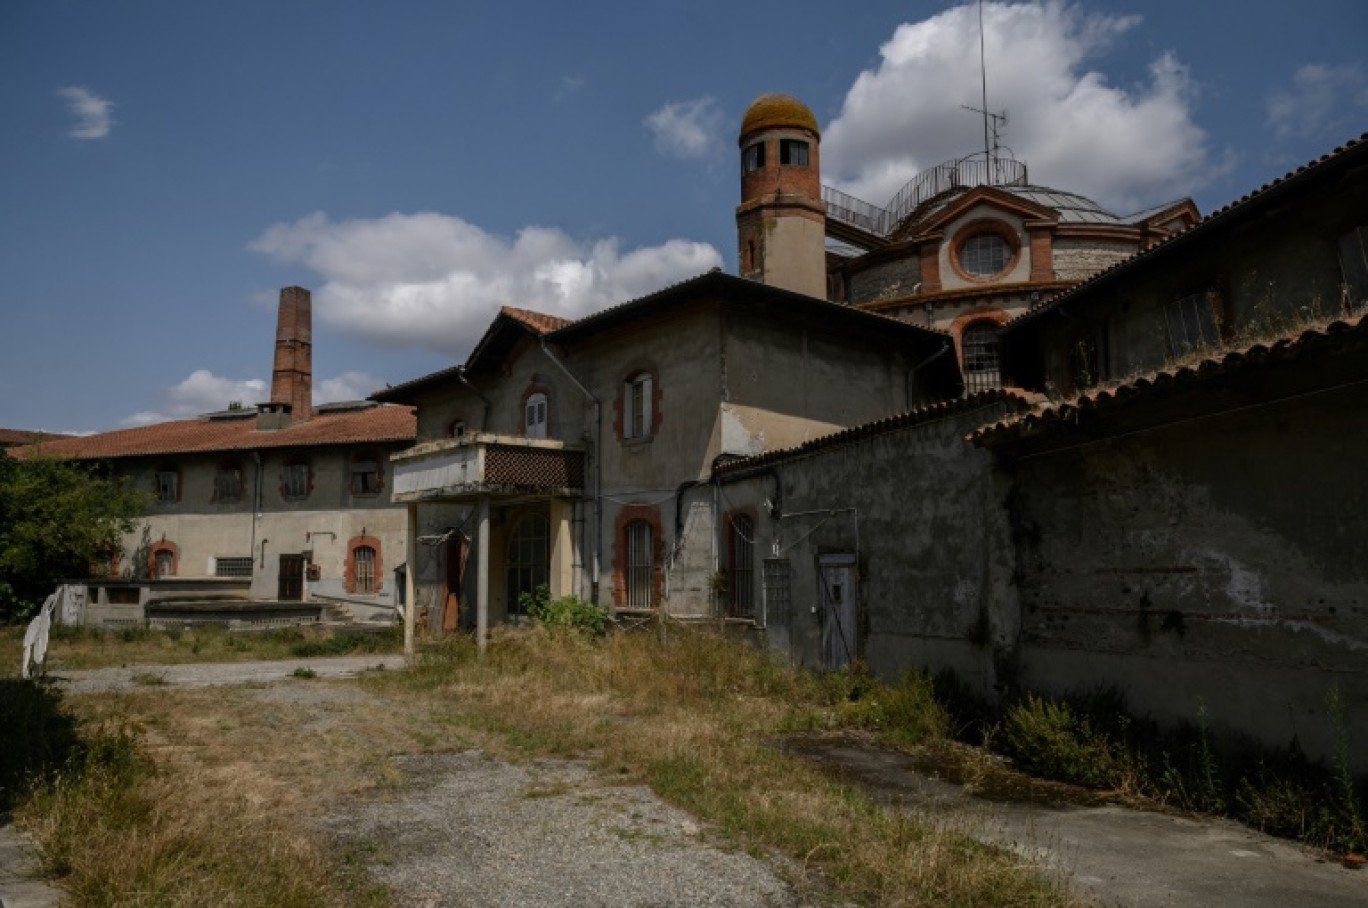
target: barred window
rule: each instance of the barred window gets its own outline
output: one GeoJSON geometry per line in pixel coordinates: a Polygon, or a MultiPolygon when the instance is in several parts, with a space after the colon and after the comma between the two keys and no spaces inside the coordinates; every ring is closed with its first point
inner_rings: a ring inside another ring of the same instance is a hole
{"type": "Polygon", "coordinates": [[[1219,339],[1211,298],[1207,292],[1200,292],[1180,298],[1168,306],[1165,311],[1171,357],[1180,357],[1197,349],[1215,345],[1219,339]]]}
{"type": "Polygon", "coordinates": [[[654,553],[655,544],[653,527],[647,520],[635,520],[626,525],[625,532],[627,547],[627,607],[644,609],[654,607],[654,576],[655,572],[654,553]]]}
{"type": "Polygon", "coordinates": [[[161,579],[174,576],[174,556],[173,552],[164,549],[154,552],[154,575],[156,579],[161,579]]]}
{"type": "Polygon", "coordinates": [[[971,276],[984,278],[994,276],[1006,269],[1011,257],[1011,250],[1005,238],[993,231],[984,231],[971,237],[963,243],[958,252],[958,260],[962,269],[971,276]]]}
{"type": "Polygon", "coordinates": [[[962,336],[963,363],[966,391],[971,392],[997,388],[1001,385],[998,349],[998,328],[991,322],[979,322],[967,327],[962,336]]]}
{"type": "Polygon", "coordinates": [[[215,556],[215,577],[231,578],[252,577],[253,560],[251,556],[215,556]]]}
{"type": "Polygon", "coordinates": [[[739,618],[754,618],[754,521],[749,515],[735,515],[730,521],[728,553],[729,561],[728,594],[729,616],[739,618]]]}
{"type": "Polygon", "coordinates": [[[353,592],[359,594],[373,594],[377,591],[376,576],[376,567],[377,553],[373,547],[366,545],[361,545],[352,550],[354,581],[353,592]]]}

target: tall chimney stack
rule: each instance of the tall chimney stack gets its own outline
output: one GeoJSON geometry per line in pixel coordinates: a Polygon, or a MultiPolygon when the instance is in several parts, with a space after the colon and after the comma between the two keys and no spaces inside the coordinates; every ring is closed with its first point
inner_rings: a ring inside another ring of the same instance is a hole
{"type": "Polygon", "coordinates": [[[284,287],[280,292],[272,384],[270,401],[274,404],[287,404],[290,408],[290,424],[305,420],[312,416],[311,295],[309,290],[296,286],[284,287]]]}

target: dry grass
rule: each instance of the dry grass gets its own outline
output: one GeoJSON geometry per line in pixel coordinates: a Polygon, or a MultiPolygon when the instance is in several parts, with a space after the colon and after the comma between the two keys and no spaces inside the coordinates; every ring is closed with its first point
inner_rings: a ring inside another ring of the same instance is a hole
{"type": "Polygon", "coordinates": [[[314,681],[260,688],[185,690],[168,687],[75,697],[68,704],[86,729],[132,727],[150,770],[137,773],[121,791],[100,776],[73,774],[20,811],[78,904],[386,905],[389,895],[369,880],[352,855],[335,853],[317,830],[331,798],[381,797],[403,780],[391,760],[397,754],[481,749],[514,762],[543,754],[588,759],[610,780],[638,780],[714,825],[732,843],[756,853],[787,855],[794,884],[827,900],[886,905],[1071,905],[1077,900],[1033,868],[956,832],[954,817],[938,823],[892,811],[769,745],[778,734],[794,729],[905,726],[913,736],[941,726],[911,714],[920,687],[884,688],[849,674],[826,679],[787,669],[746,647],[705,634],[673,632],[666,646],[643,634],[619,634],[598,643],[533,630],[497,633],[484,660],[463,640],[430,646],[413,670],[370,674],[359,683],[314,681]]]}

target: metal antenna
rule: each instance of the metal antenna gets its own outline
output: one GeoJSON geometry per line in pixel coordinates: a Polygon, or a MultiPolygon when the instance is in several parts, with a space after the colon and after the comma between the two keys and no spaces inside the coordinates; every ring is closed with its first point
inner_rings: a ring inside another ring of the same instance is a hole
{"type": "Polygon", "coordinates": [[[982,107],[977,108],[966,105],[961,105],[963,109],[982,114],[983,119],[984,137],[985,171],[990,185],[996,185],[995,153],[999,147],[998,126],[1006,124],[1007,119],[1006,112],[999,114],[989,111],[987,101],[985,36],[983,20],[983,0],[979,0],[980,56],[982,107]]]}

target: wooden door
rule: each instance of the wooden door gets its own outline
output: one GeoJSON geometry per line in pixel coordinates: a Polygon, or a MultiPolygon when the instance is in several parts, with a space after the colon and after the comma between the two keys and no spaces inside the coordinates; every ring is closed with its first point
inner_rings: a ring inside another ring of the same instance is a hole
{"type": "Polygon", "coordinates": [[[820,606],[823,666],[829,670],[836,670],[851,662],[858,654],[858,590],[856,579],[855,556],[850,554],[819,555],[820,606]]]}
{"type": "Polygon", "coordinates": [[[304,555],[289,555],[281,554],[279,560],[278,591],[278,601],[301,601],[303,597],[304,555]]]}

